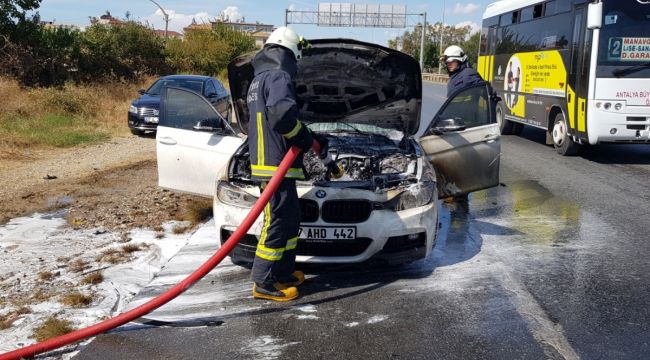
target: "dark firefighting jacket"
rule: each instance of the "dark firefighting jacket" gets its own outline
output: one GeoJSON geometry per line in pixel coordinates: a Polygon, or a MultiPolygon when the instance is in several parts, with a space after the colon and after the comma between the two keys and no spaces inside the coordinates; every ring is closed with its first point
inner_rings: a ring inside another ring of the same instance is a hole
{"type": "MultiPolygon", "coordinates": [[[[291,51],[279,46],[264,47],[252,60],[255,76],[248,90],[247,101],[250,117],[248,133],[248,139],[252,178],[259,181],[266,181],[273,176],[283,158],[292,144],[299,144],[311,136],[307,128],[298,119],[298,111],[294,86],[291,80],[297,70],[296,61],[291,51]]],[[[299,156],[287,173],[284,178],[304,179],[303,166],[303,157],[299,156]]]]}
{"type": "Polygon", "coordinates": [[[460,64],[459,69],[450,75],[449,81],[447,87],[447,97],[459,90],[462,89],[483,83],[484,81],[474,68],[469,67],[469,61],[460,64]]]}

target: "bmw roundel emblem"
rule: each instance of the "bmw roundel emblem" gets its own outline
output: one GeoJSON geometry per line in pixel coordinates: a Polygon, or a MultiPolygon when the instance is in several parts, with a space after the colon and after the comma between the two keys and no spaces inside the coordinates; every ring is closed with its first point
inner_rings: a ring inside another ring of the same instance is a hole
{"type": "Polygon", "coordinates": [[[317,198],[323,199],[321,198],[323,198],[327,195],[325,191],[323,190],[318,190],[315,194],[317,198]]]}

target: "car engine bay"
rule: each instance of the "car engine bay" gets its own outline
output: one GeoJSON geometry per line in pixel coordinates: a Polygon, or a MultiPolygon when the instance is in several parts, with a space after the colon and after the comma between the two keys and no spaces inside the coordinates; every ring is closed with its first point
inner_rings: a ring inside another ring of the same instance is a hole
{"type": "MultiPolygon", "coordinates": [[[[338,178],[330,177],[325,166],[316,154],[311,151],[304,155],[304,169],[306,177],[305,181],[313,185],[326,187],[357,188],[379,191],[417,182],[418,160],[414,141],[404,137],[399,143],[384,135],[368,133],[345,132],[337,131],[335,132],[318,132],[328,139],[330,156],[343,171],[342,177],[338,178]]],[[[245,143],[236,153],[230,166],[229,177],[230,181],[251,183],[248,147],[245,143]]]]}

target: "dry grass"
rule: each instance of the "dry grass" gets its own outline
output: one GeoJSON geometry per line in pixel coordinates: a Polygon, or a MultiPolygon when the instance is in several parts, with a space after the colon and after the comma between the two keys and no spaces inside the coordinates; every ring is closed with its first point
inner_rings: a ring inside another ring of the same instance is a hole
{"type": "Polygon", "coordinates": [[[68,270],[75,273],[84,271],[88,266],[88,264],[84,261],[80,259],[77,259],[68,265],[68,270]]]}
{"type": "Polygon", "coordinates": [[[142,249],[147,247],[146,246],[145,244],[126,244],[121,247],[122,252],[129,254],[142,250],[142,249]]]}
{"type": "Polygon", "coordinates": [[[162,225],[157,225],[153,227],[152,230],[156,232],[164,232],[164,227],[163,229],[162,225]]]}
{"type": "Polygon", "coordinates": [[[187,225],[177,224],[172,229],[172,233],[177,235],[185,233],[193,228],[192,227],[191,225],[187,225]]]}
{"type": "Polygon", "coordinates": [[[60,301],[62,304],[74,307],[82,307],[91,304],[93,300],[93,296],[83,294],[78,292],[74,292],[63,296],[60,301]]]}
{"type": "Polygon", "coordinates": [[[5,315],[0,315],[0,330],[9,329],[15,321],[22,315],[31,313],[30,309],[24,306],[22,306],[17,309],[5,315]]]}
{"type": "Polygon", "coordinates": [[[0,330],[4,330],[9,328],[12,326],[13,320],[8,318],[7,316],[0,316],[0,330]]]}
{"type": "Polygon", "coordinates": [[[103,274],[100,272],[94,272],[84,277],[81,281],[82,284],[86,284],[95,285],[101,283],[104,279],[103,274]]]}
{"type": "Polygon", "coordinates": [[[212,213],[213,205],[211,200],[194,200],[188,203],[184,211],[184,218],[188,221],[194,226],[198,224],[203,222],[211,217],[212,213]]]}
{"type": "Polygon", "coordinates": [[[48,339],[66,334],[73,331],[74,329],[71,322],[66,320],[62,320],[55,317],[51,317],[45,321],[42,325],[35,329],[31,337],[39,341],[43,341],[48,339]]]}
{"type": "Polygon", "coordinates": [[[110,248],[102,251],[101,254],[96,257],[96,261],[101,262],[107,263],[114,264],[122,263],[130,260],[130,255],[116,248],[110,248]]]}
{"type": "Polygon", "coordinates": [[[154,78],[150,78],[138,84],[116,83],[85,85],[67,85],[60,89],[52,88],[22,89],[15,81],[0,77],[0,140],[0,158],[27,158],[32,150],[56,147],[66,147],[106,140],[111,137],[128,135],[129,131],[126,125],[127,111],[131,101],[138,96],[137,89],[145,87],[153,82],[154,78]]]}
{"type": "Polygon", "coordinates": [[[44,272],[39,272],[38,275],[39,279],[45,281],[49,281],[53,279],[55,275],[52,272],[48,271],[42,271],[44,272]]]}

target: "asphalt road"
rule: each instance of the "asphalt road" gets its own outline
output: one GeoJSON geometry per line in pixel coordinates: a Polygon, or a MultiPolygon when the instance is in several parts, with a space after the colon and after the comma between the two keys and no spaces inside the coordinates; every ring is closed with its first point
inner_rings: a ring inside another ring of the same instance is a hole
{"type": "MultiPolygon", "coordinates": [[[[442,204],[441,235],[431,257],[408,266],[388,269],[344,268],[311,269],[297,302],[284,305],[252,300],[248,272],[230,264],[219,268],[182,296],[147,317],[173,322],[126,326],[113,333],[100,336],[79,352],[75,359],[178,359],[253,358],[270,359],[301,358],[322,359],[394,358],[413,359],[650,359],[650,295],[649,266],[650,192],[650,146],[606,145],[592,148],[580,157],[560,157],[544,143],[544,132],[527,128],[521,136],[502,137],[501,186],[472,194],[467,209],[457,204],[442,204]]],[[[154,283],[137,298],[149,298],[171,284],[213,244],[207,240],[177,257],[154,283]]],[[[444,99],[444,87],[426,83],[422,127],[444,99]]]]}

